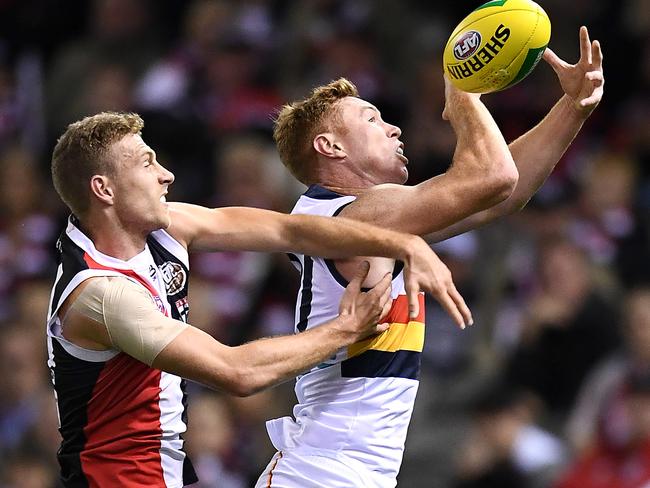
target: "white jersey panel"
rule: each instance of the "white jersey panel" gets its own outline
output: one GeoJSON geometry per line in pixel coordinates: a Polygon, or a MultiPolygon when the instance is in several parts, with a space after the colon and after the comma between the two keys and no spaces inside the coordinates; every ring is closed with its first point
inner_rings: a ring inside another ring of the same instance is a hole
{"type": "MultiPolygon", "coordinates": [[[[314,452],[337,452],[363,464],[367,468],[374,487],[395,487],[418,385],[420,353],[422,349],[424,335],[423,296],[421,296],[421,314],[416,320],[410,320],[401,267],[396,266],[392,284],[393,305],[387,317],[381,319],[391,323],[390,329],[382,335],[342,349],[332,358],[298,378],[295,389],[298,402],[293,412],[295,418],[285,417],[267,422],[267,429],[274,445],[279,451],[314,452]]],[[[337,317],[339,303],[347,282],[337,271],[332,261],[316,257],[299,255],[291,257],[301,271],[301,284],[296,307],[296,333],[337,317]]],[[[291,213],[327,216],[336,215],[356,197],[342,196],[318,186],[312,186],[298,201],[291,213]]],[[[319,480],[326,487],[328,480],[319,480]]]]}

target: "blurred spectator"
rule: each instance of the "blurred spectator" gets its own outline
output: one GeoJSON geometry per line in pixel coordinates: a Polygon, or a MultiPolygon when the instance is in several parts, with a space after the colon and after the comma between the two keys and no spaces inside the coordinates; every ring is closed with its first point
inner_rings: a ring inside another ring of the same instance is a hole
{"type": "Polygon", "coordinates": [[[621,403],[622,413],[627,419],[627,434],[623,442],[614,444],[604,439],[599,439],[594,446],[578,458],[555,488],[646,488],[650,483],[650,371],[635,372],[627,379],[626,393],[621,403]]]}
{"type": "MultiPolygon", "coordinates": [[[[461,330],[454,326],[453,321],[437,303],[427,297],[426,304],[426,312],[428,319],[425,335],[425,341],[422,357],[423,367],[438,376],[448,376],[452,377],[463,374],[471,362],[471,357],[479,337],[475,329],[461,330]]],[[[477,298],[477,288],[475,268],[478,250],[478,235],[474,232],[470,232],[431,246],[451,271],[456,286],[471,310],[476,310],[477,298]]]]}
{"type": "Polygon", "coordinates": [[[187,443],[188,454],[192,457],[195,468],[200,481],[196,484],[196,488],[205,488],[218,486],[222,488],[243,488],[247,485],[244,478],[237,471],[239,461],[235,448],[237,441],[237,434],[232,413],[223,397],[213,392],[205,391],[194,396],[188,414],[191,418],[185,438],[187,443]]]}
{"type": "Polygon", "coordinates": [[[55,481],[58,469],[48,458],[26,451],[11,455],[7,461],[7,468],[1,480],[3,488],[57,488],[61,485],[55,481]]]}
{"type": "Polygon", "coordinates": [[[577,246],[566,240],[553,240],[543,243],[539,253],[537,271],[540,284],[526,304],[526,314],[521,343],[508,362],[506,374],[510,381],[533,392],[547,409],[556,426],[561,424],[573,403],[579,387],[590,369],[602,358],[617,347],[619,342],[617,311],[611,300],[598,287],[591,274],[588,259],[577,246]]]}
{"type": "Polygon", "coordinates": [[[480,395],[474,406],[474,430],[467,439],[458,456],[458,468],[457,481],[452,485],[456,488],[527,488],[548,486],[548,482],[554,478],[565,457],[565,449],[560,440],[537,426],[533,422],[533,414],[526,396],[521,392],[504,385],[489,385],[480,395]]]}
{"type": "Polygon", "coordinates": [[[37,358],[43,358],[42,352],[43,346],[37,334],[27,332],[21,324],[13,326],[0,330],[0,370],[6,373],[0,376],[0,389],[3,393],[0,399],[0,452],[14,449],[20,446],[30,430],[34,428],[42,414],[41,409],[43,404],[40,400],[46,392],[50,397],[51,392],[47,374],[43,361],[37,358]]]}
{"type": "Polygon", "coordinates": [[[0,155],[0,321],[8,319],[14,311],[14,299],[15,287],[22,281],[51,276],[55,269],[52,247],[58,231],[55,220],[47,209],[49,191],[44,188],[32,156],[24,147],[13,146],[0,155]]]}
{"type": "Polygon", "coordinates": [[[585,250],[594,262],[614,266],[625,285],[630,286],[637,284],[650,275],[650,259],[647,252],[648,238],[647,224],[636,210],[635,194],[638,183],[638,168],[632,154],[602,152],[579,174],[581,187],[575,213],[568,227],[568,232],[573,241],[585,250]]]}
{"type": "MultiPolygon", "coordinates": [[[[116,90],[108,85],[110,80],[102,79],[102,73],[106,76],[125,76],[129,79],[138,79],[153,61],[160,50],[156,37],[156,26],[152,18],[154,9],[149,8],[148,0],[94,0],[86,37],[63,47],[56,56],[47,80],[46,100],[48,121],[51,134],[60,134],[68,124],[90,114],[93,110],[85,97],[88,89],[92,92],[97,89],[97,96],[116,90]],[[116,75],[120,72],[109,66],[119,67],[124,70],[123,74],[116,75]]],[[[122,107],[109,107],[117,111],[122,107]]],[[[103,100],[95,102],[103,104],[103,100]]]]}
{"type": "Polygon", "coordinates": [[[630,441],[630,422],[624,405],[628,394],[628,380],[636,374],[650,373],[650,287],[633,289],[624,299],[624,348],[603,361],[593,370],[581,391],[578,400],[567,425],[568,439],[576,452],[582,454],[599,442],[620,448],[630,441]]]}
{"type": "MultiPolygon", "coordinates": [[[[231,343],[251,338],[252,327],[261,326],[256,332],[263,336],[277,331],[264,329],[267,319],[263,310],[256,310],[254,321],[248,312],[254,310],[253,304],[263,305],[264,300],[258,301],[258,297],[268,291],[263,287],[267,283],[272,291],[278,284],[267,282],[276,262],[271,255],[258,253],[229,252],[203,254],[199,253],[192,255],[192,264],[195,274],[211,287],[205,290],[210,299],[201,306],[206,306],[211,310],[213,319],[209,331],[217,338],[227,343],[231,343]]],[[[292,184],[284,172],[279,171],[281,167],[272,145],[257,138],[241,137],[233,140],[223,148],[219,158],[211,205],[247,206],[287,211],[287,201],[292,195],[292,184]]],[[[293,315],[293,297],[284,292],[284,312],[282,320],[285,324],[282,334],[292,331],[293,315]]],[[[269,300],[267,309],[272,313],[273,301],[269,300]]],[[[286,263],[285,272],[290,267],[286,263]]]]}

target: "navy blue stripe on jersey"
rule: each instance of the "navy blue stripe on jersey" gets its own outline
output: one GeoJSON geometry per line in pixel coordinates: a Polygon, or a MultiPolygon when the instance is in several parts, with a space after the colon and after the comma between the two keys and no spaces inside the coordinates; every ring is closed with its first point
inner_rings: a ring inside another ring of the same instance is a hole
{"type": "Polygon", "coordinates": [[[344,360],[341,364],[341,376],[350,378],[355,377],[365,377],[369,378],[386,377],[396,377],[419,380],[420,362],[420,353],[415,351],[401,350],[394,352],[390,352],[374,350],[368,350],[357,356],[344,360]]]}
{"type": "Polygon", "coordinates": [[[59,264],[62,264],[63,269],[63,273],[56,285],[51,306],[50,314],[54,313],[57,307],[62,294],[66,287],[76,274],[88,268],[88,266],[84,259],[84,250],[77,246],[64,231],[61,235],[57,243],[59,264]]]}
{"type": "Polygon", "coordinates": [[[303,276],[301,291],[301,299],[299,319],[297,326],[297,331],[302,332],[307,328],[309,316],[311,312],[312,303],[312,288],[313,266],[313,259],[308,256],[304,256],[304,264],[302,272],[303,276]]]}
{"type": "MultiPolygon", "coordinates": [[[[335,265],[334,260],[328,259],[324,259],[324,261],[333,278],[343,287],[347,287],[349,281],[344,278],[337,269],[335,265]]],[[[396,261],[393,271],[392,275],[392,279],[395,279],[403,269],[403,263],[400,261],[396,261]]],[[[352,201],[342,205],[333,214],[334,217],[339,215],[345,208],[353,202],[352,201]]],[[[362,291],[369,291],[371,288],[363,288],[362,291]]]]}
{"type": "Polygon", "coordinates": [[[81,465],[80,454],[84,449],[87,440],[84,433],[84,427],[88,424],[87,407],[98,379],[106,363],[102,362],[88,362],[82,361],[68,354],[58,341],[53,338],[52,342],[54,362],[56,366],[53,370],[54,388],[57,394],[59,412],[61,424],[60,430],[63,440],[57,456],[61,469],[61,479],[65,487],[85,488],[89,486],[81,465]]]}
{"type": "Polygon", "coordinates": [[[286,254],[291,262],[292,262],[299,265],[301,264],[299,259],[295,254],[291,253],[286,253],[286,254]]]}
{"type": "Polygon", "coordinates": [[[351,201],[349,202],[344,204],[339,207],[332,215],[334,217],[338,216],[346,207],[353,203],[353,201],[351,201]]]}
{"type": "Polygon", "coordinates": [[[333,191],[316,184],[310,186],[304,194],[304,196],[315,199],[328,200],[336,199],[344,196],[333,191]]]}
{"type": "MultiPolygon", "coordinates": [[[[349,281],[344,278],[340,273],[336,267],[334,261],[330,259],[323,259],[330,273],[335,280],[343,287],[347,287],[349,281]]],[[[403,269],[403,262],[399,261],[396,261],[392,273],[392,278],[393,280],[400,274],[403,269]]],[[[370,288],[362,288],[362,291],[368,292],[370,288]]]]}

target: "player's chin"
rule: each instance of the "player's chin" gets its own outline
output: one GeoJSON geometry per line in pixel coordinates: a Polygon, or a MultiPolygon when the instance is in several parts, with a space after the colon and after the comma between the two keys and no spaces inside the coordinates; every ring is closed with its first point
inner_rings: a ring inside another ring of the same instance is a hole
{"type": "Polygon", "coordinates": [[[171,216],[168,211],[162,220],[161,218],[161,229],[166,229],[170,227],[171,225],[171,216]]]}
{"type": "Polygon", "coordinates": [[[398,180],[400,180],[396,183],[403,184],[407,182],[409,174],[406,166],[403,166],[400,171],[399,177],[398,180]]]}
{"type": "Polygon", "coordinates": [[[165,209],[161,210],[157,216],[156,223],[156,229],[167,229],[171,224],[171,215],[168,208],[165,204],[165,209]]]}

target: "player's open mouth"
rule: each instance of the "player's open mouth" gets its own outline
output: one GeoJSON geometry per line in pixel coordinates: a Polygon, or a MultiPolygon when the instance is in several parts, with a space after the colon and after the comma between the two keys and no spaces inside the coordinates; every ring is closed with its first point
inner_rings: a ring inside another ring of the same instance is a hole
{"type": "Polygon", "coordinates": [[[408,162],[408,158],[404,155],[404,151],[403,144],[396,149],[396,154],[407,164],[408,162]]]}

